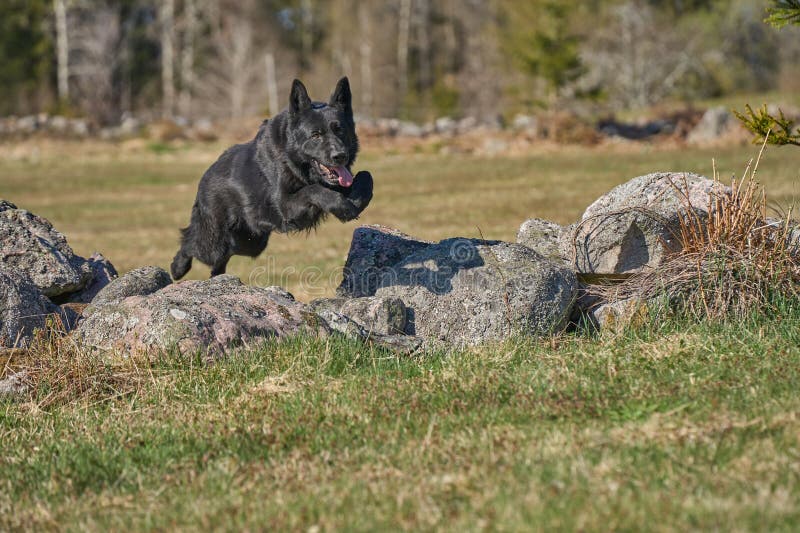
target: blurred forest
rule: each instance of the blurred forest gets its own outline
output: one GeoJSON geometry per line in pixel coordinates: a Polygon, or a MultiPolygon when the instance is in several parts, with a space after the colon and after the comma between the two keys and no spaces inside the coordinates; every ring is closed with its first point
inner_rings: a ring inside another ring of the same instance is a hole
{"type": "Polygon", "coordinates": [[[316,98],[326,97],[341,74],[351,77],[357,114],[368,117],[396,117],[423,122],[439,116],[474,117],[481,120],[567,105],[611,112],[650,106],[665,100],[687,100],[766,91],[800,92],[800,27],[777,32],[764,23],[766,3],[756,0],[384,0],[1,0],[0,17],[0,116],[45,112],[84,116],[99,124],[115,124],[128,114],[143,117],[225,118],[274,113],[284,107],[292,78],[302,78],[316,98]]]}

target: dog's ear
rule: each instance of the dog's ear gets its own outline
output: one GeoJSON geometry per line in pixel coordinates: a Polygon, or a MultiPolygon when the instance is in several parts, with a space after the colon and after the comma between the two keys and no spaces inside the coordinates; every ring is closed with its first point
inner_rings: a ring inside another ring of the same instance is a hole
{"type": "Polygon", "coordinates": [[[296,78],[293,82],[290,97],[290,111],[296,114],[311,108],[311,100],[305,87],[301,81],[296,78]]]}
{"type": "Polygon", "coordinates": [[[352,96],[349,81],[347,77],[343,77],[339,81],[330,99],[330,105],[338,108],[346,112],[352,112],[352,96]]]}

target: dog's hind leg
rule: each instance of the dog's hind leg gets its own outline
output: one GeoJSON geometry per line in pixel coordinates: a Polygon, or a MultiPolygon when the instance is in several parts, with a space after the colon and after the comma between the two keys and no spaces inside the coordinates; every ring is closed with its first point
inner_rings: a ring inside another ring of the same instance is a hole
{"type": "Polygon", "coordinates": [[[179,280],[191,269],[192,263],[192,257],[186,254],[182,247],[174,257],[170,268],[172,276],[174,280],[179,280]]]}
{"type": "Polygon", "coordinates": [[[222,274],[225,274],[228,261],[230,260],[230,256],[226,256],[219,260],[214,263],[211,270],[211,278],[222,274]]]}

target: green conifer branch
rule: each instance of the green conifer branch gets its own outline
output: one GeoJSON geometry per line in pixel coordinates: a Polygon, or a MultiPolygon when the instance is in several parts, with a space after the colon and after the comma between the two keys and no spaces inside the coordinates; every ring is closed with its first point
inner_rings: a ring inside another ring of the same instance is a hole
{"type": "Polygon", "coordinates": [[[765,137],[768,144],[777,145],[791,145],[800,146],[800,129],[795,130],[795,126],[794,122],[786,118],[781,110],[779,110],[779,117],[772,116],[768,113],[766,104],[757,111],[753,110],[750,105],[746,105],[746,113],[740,113],[734,110],[733,112],[746,128],[757,136],[753,141],[756,145],[764,142],[765,137]]]}

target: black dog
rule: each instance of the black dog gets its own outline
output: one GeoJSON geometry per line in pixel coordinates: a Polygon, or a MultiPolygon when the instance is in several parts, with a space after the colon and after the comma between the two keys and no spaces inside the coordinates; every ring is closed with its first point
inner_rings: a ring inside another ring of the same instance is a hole
{"type": "Polygon", "coordinates": [[[359,147],[354,124],[349,82],[346,77],[340,80],[328,104],[311,101],[303,84],[298,80],[293,81],[289,108],[263,123],[253,141],[229,148],[202,176],[192,210],[190,225],[182,231],[181,246],[171,265],[173,279],[182,278],[191,267],[193,257],[210,266],[212,277],[224,273],[229,259],[234,255],[258,256],[266,247],[271,232],[288,232],[313,229],[329,212],[343,222],[355,219],[368,205],[372,197],[373,182],[370,173],[363,171],[353,177],[350,171],[359,147]]]}

